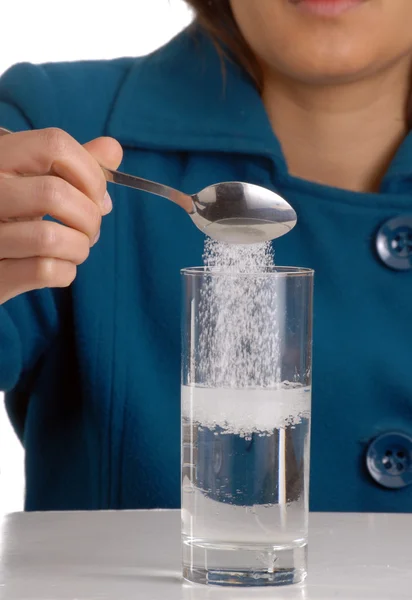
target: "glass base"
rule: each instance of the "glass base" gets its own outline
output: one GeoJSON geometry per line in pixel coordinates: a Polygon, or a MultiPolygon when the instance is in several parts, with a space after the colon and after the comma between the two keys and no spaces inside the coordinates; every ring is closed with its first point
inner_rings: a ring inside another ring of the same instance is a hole
{"type": "Polygon", "coordinates": [[[199,543],[199,540],[193,541],[183,538],[183,578],[193,583],[226,586],[280,586],[301,583],[307,576],[307,544],[287,546],[247,545],[249,546],[206,543],[199,543]]]}

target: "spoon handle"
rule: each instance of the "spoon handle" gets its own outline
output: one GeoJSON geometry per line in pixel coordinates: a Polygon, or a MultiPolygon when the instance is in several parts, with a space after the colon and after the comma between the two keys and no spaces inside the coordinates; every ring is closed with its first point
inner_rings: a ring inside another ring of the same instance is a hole
{"type": "MultiPolygon", "coordinates": [[[[148,192],[165,198],[177,204],[191,215],[196,211],[191,196],[170,187],[135,176],[112,170],[100,165],[107,181],[116,184],[148,192]]],[[[12,134],[13,132],[3,127],[0,127],[0,136],[12,134]]]]}
{"type": "Polygon", "coordinates": [[[100,165],[107,181],[116,184],[148,192],[165,198],[177,204],[186,210],[190,215],[194,210],[193,202],[191,196],[185,194],[175,189],[165,185],[148,180],[135,176],[109,169],[100,165]]]}

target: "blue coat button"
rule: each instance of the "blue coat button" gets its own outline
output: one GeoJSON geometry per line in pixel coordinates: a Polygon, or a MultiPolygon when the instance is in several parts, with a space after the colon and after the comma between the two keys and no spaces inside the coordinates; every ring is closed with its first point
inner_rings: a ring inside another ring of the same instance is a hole
{"type": "Polygon", "coordinates": [[[404,433],[394,431],[382,434],[377,437],[371,442],[367,451],[366,461],[368,470],[373,479],[382,486],[389,489],[398,489],[403,488],[412,484],[412,438],[404,433]]]}
{"type": "Polygon", "coordinates": [[[376,247],[378,255],[385,265],[391,269],[403,271],[412,269],[412,215],[404,215],[389,220],[382,225],[377,234],[376,241],[376,247]]]}

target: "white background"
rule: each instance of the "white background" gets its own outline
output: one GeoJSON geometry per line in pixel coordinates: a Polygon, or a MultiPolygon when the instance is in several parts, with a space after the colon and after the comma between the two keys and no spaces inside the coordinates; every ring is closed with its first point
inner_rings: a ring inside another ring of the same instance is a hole
{"type": "MultiPolygon", "coordinates": [[[[34,63],[89,59],[102,59],[125,56],[136,56],[145,54],[159,47],[190,22],[191,13],[182,0],[117,0],[111,3],[104,0],[72,0],[62,3],[52,0],[20,1],[2,3],[0,47],[0,74],[17,62],[28,61],[34,63]]],[[[0,513],[22,510],[24,492],[23,451],[12,430],[5,413],[2,399],[0,396],[0,513]]]]}

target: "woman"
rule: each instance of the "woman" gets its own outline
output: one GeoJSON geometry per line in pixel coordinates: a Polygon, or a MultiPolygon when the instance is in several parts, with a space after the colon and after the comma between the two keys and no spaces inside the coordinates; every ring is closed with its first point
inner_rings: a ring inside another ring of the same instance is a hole
{"type": "Polygon", "coordinates": [[[98,163],[122,169],[193,193],[216,181],[243,180],[275,189],[293,204],[300,219],[296,229],[276,243],[276,263],[310,266],[317,270],[311,497],[313,510],[411,511],[412,389],[411,349],[412,331],[412,138],[407,134],[412,52],[412,3],[408,0],[190,0],[198,15],[194,26],[146,58],[38,66],[25,64],[14,67],[0,80],[0,124],[18,133],[0,138],[0,289],[1,389],[6,389],[9,415],[26,448],[27,510],[174,507],[179,506],[179,268],[201,263],[203,237],[177,205],[123,188],[110,188],[114,211],[98,163]],[[39,220],[48,213],[56,220],[39,220]]]}

